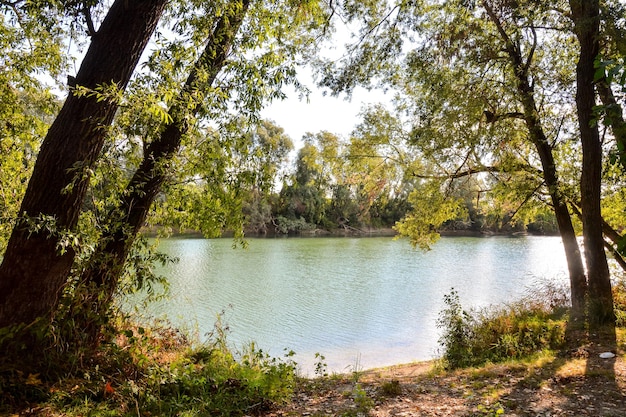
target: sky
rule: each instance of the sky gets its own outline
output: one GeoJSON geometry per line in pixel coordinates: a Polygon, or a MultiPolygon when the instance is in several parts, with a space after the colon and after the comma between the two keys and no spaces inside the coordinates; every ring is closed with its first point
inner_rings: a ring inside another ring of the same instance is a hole
{"type": "Polygon", "coordinates": [[[293,141],[296,148],[300,148],[302,136],[307,132],[316,133],[323,130],[328,131],[344,138],[348,138],[354,127],[360,122],[359,113],[365,105],[390,101],[391,94],[384,94],[380,91],[368,91],[362,88],[356,89],[349,101],[344,94],[338,97],[324,96],[321,90],[317,89],[311,82],[310,87],[312,91],[307,102],[306,98],[300,99],[295,91],[287,92],[288,98],[282,101],[275,102],[262,111],[262,117],[273,120],[276,124],[283,128],[293,141]]]}

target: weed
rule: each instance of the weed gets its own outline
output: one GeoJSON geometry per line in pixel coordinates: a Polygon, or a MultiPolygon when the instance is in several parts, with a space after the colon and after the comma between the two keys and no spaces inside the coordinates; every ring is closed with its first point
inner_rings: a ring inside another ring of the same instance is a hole
{"type": "Polygon", "coordinates": [[[504,415],[505,411],[500,403],[496,403],[494,404],[480,404],[477,406],[478,416],[494,417],[504,415]]]}
{"type": "Polygon", "coordinates": [[[358,383],[363,373],[363,369],[361,363],[361,356],[362,355],[358,354],[355,359],[354,363],[351,367],[351,372],[352,378],[355,383],[358,383]]]}
{"type": "Polygon", "coordinates": [[[380,391],[382,395],[389,397],[393,397],[398,396],[402,394],[402,389],[401,385],[399,381],[395,379],[387,381],[381,384],[380,391]]]}
{"type": "Polygon", "coordinates": [[[356,410],[358,415],[367,415],[369,411],[374,405],[374,399],[370,398],[365,390],[361,385],[357,383],[353,390],[353,399],[356,406],[356,410]]]}

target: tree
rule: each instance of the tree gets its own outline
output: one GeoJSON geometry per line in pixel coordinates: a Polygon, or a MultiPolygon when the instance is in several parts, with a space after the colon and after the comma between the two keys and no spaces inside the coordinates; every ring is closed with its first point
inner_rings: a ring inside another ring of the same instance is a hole
{"type": "MultiPolygon", "coordinates": [[[[529,71],[533,62],[538,40],[532,14],[528,22],[529,30],[532,35],[532,42],[526,57],[522,57],[521,38],[511,38],[507,32],[500,17],[488,1],[483,1],[483,5],[489,17],[496,27],[505,47],[516,80],[518,96],[523,108],[523,118],[529,133],[529,138],[534,145],[541,161],[544,181],[550,195],[565,249],[570,277],[570,281],[573,315],[580,317],[584,312],[587,284],[585,274],[575,233],[565,199],[559,190],[560,186],[552,149],[541,123],[537,105],[534,98],[534,87],[531,80],[529,71]]],[[[509,10],[504,9],[502,13],[509,13],[514,17],[519,10],[515,9],[509,10]]]]}
{"type": "Polygon", "coordinates": [[[576,70],[576,104],[583,157],[580,185],[584,246],[589,286],[590,319],[592,323],[614,322],[613,302],[609,270],[604,249],[604,243],[602,231],[601,200],[602,166],[603,152],[596,118],[593,111],[596,105],[594,81],[595,77],[595,64],[600,52],[600,26],[599,0],[570,0],[571,15],[574,23],[575,33],[580,45],[580,52],[576,70]]]}
{"type": "Polygon", "coordinates": [[[76,318],[85,317],[81,322],[86,334],[96,341],[99,330],[98,322],[107,316],[107,311],[116,293],[126,260],[137,235],[144,223],[154,200],[160,191],[168,173],[174,156],[180,147],[183,137],[189,131],[189,119],[197,114],[204,100],[203,94],[211,86],[224,65],[236,35],[247,12],[250,1],[245,0],[240,3],[235,3],[224,11],[206,42],[206,47],[191,71],[178,97],[168,111],[168,121],[163,127],[159,136],[146,145],[142,161],[129,182],[118,206],[107,216],[110,226],[101,237],[95,251],[81,275],[80,284],[87,286],[86,301],[81,301],[81,307],[87,306],[88,310],[83,309],[80,313],[72,313],[76,318]],[[95,317],[96,325],[90,323],[95,317]]]}
{"type": "Polygon", "coordinates": [[[104,143],[107,131],[118,108],[118,101],[111,98],[102,100],[96,91],[122,92],[128,83],[135,67],[166,5],[166,0],[128,2],[124,0],[114,1],[97,33],[93,34],[91,43],[75,79],[70,82],[72,90],[50,128],[42,145],[19,211],[19,220],[14,227],[0,269],[0,327],[31,323],[41,316],[46,321],[55,308],[73,263],[74,255],[72,232],[77,224],[82,203],[89,183],[90,173],[104,143]]]}
{"type": "Polygon", "coordinates": [[[288,156],[289,152],[293,150],[293,144],[290,138],[285,134],[284,129],[269,121],[263,120],[255,131],[245,136],[251,143],[247,150],[246,155],[242,155],[240,165],[248,165],[246,169],[254,175],[253,183],[250,188],[248,198],[244,207],[245,221],[245,227],[256,233],[266,234],[268,226],[272,224],[271,193],[279,178],[278,177],[288,156]]]}
{"type": "MultiPolygon", "coordinates": [[[[193,65],[181,90],[171,104],[155,137],[146,137],[142,160],[121,195],[121,199],[107,216],[107,226],[99,239],[97,247],[82,271],[79,283],[86,286],[85,298],[79,297],[80,310],[71,314],[80,322],[84,321],[93,342],[97,341],[99,326],[107,317],[130,253],[140,231],[144,225],[157,196],[163,191],[167,178],[173,175],[173,168],[184,141],[205,120],[220,121],[223,128],[230,124],[229,132],[218,135],[234,140],[228,144],[231,148],[220,154],[222,161],[214,161],[218,165],[238,164],[238,175],[245,177],[241,184],[242,188],[233,187],[232,204],[227,207],[233,212],[224,214],[230,218],[226,223],[235,226],[235,236],[242,237],[242,208],[245,185],[259,186],[268,181],[263,172],[274,163],[274,154],[265,154],[266,161],[255,161],[260,152],[273,151],[270,143],[260,144],[261,150],[256,149],[247,128],[266,100],[279,97],[283,83],[295,82],[293,66],[294,54],[302,52],[296,48],[286,54],[292,43],[309,42],[310,38],[299,31],[298,21],[310,23],[299,15],[306,10],[294,11],[292,21],[277,19],[277,11],[271,3],[244,0],[239,2],[228,2],[218,5],[210,5],[212,14],[200,9],[191,20],[192,38],[206,46],[193,65]],[[229,122],[217,119],[217,110],[226,110],[228,104],[223,101],[230,96],[238,99],[234,102],[248,118],[239,117],[229,122]],[[262,49],[264,42],[270,42],[272,30],[283,31],[281,43],[247,62],[247,52],[262,49]],[[231,79],[237,86],[227,95],[223,95],[221,86],[217,84],[218,76],[227,77],[224,73],[227,68],[238,77],[231,79]],[[209,31],[205,40],[197,35],[203,29],[209,31]],[[242,128],[231,130],[243,121],[242,128]],[[258,87],[265,84],[266,91],[258,87]]],[[[226,195],[229,185],[221,183],[218,178],[207,178],[205,182],[213,182],[217,188],[223,187],[226,195]]],[[[209,146],[219,147],[212,135],[206,137],[209,146]]],[[[279,148],[278,159],[284,150],[279,148]]]]}
{"type": "Polygon", "coordinates": [[[303,146],[298,152],[296,163],[295,172],[292,176],[290,184],[284,184],[280,193],[280,202],[277,213],[279,230],[285,233],[292,231],[300,231],[313,228],[323,223],[326,206],[327,193],[330,185],[328,179],[324,174],[320,152],[313,142],[310,135],[303,146]]]}
{"type": "MultiPolygon", "coordinates": [[[[557,118],[557,108],[567,108],[568,103],[564,95],[551,94],[549,84],[556,81],[567,91],[568,79],[561,82],[562,68],[549,68],[549,57],[568,53],[562,49],[547,47],[552,39],[561,40],[548,29],[562,24],[558,14],[536,2],[469,2],[452,0],[415,5],[411,2],[399,2],[388,8],[377,2],[360,5],[350,2],[346,12],[350,18],[362,20],[361,31],[354,48],[338,69],[329,65],[322,68],[325,75],[321,82],[335,91],[349,91],[357,84],[369,85],[376,75],[404,91],[407,98],[400,110],[414,120],[412,140],[431,163],[425,166],[432,171],[419,173],[424,178],[446,178],[450,181],[470,175],[486,175],[504,180],[514,172],[519,179],[530,178],[535,182],[521,204],[543,201],[541,190],[549,195],[564,244],[570,272],[574,313],[580,315],[584,307],[586,284],[583,265],[559,175],[555,150],[562,135],[560,126],[570,121],[567,117],[557,118]],[[552,117],[549,127],[554,127],[554,138],[549,138],[544,127],[545,117],[552,117]],[[405,66],[394,64],[406,53],[405,66]],[[529,142],[537,153],[525,153],[529,142]],[[542,93],[543,109],[535,96],[542,93]],[[523,125],[527,135],[519,134],[523,125]],[[408,38],[414,41],[403,44],[408,38]]],[[[433,232],[433,224],[418,225],[429,216],[408,216],[401,230],[413,234],[433,232]]],[[[443,213],[455,217],[458,211],[446,209],[449,200],[439,200],[443,213]]],[[[434,192],[447,193],[443,184],[438,188],[429,187],[430,193],[421,193],[421,199],[434,192]]],[[[567,63],[568,56],[562,56],[552,62],[567,63]]],[[[437,218],[437,225],[446,220],[437,218]]]]}

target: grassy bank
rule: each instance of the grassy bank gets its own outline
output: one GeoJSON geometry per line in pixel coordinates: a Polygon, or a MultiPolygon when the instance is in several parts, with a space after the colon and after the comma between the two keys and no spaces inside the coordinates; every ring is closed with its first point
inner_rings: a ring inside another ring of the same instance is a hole
{"type": "Polygon", "coordinates": [[[454,292],[446,296],[446,307],[440,314],[443,354],[439,360],[368,371],[357,369],[348,374],[328,375],[321,355],[314,379],[300,378],[290,351],[280,358],[270,357],[252,344],[237,351],[228,345],[226,331],[218,324],[207,342],[197,344],[166,325],[139,327],[126,320],[119,320],[108,343],[103,343],[95,355],[73,358],[71,367],[58,363],[43,372],[26,371],[24,364],[2,362],[0,369],[0,415],[87,416],[235,416],[256,415],[277,416],[454,415],[620,415],[626,407],[626,372],[622,358],[626,348],[624,284],[615,287],[618,326],[592,330],[568,324],[567,299],[560,290],[545,288],[523,300],[495,309],[467,312],[454,292]],[[598,355],[611,351],[616,357],[605,359],[598,355]],[[588,411],[576,414],[576,409],[588,411]]]}

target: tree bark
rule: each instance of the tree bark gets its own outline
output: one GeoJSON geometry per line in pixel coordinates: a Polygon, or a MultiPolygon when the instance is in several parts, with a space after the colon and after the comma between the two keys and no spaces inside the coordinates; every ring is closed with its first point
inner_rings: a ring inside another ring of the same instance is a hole
{"type": "Polygon", "coordinates": [[[580,45],[580,53],[576,71],[576,102],[583,156],[581,180],[581,205],[585,255],[589,286],[589,318],[591,324],[611,323],[615,321],[611,285],[602,232],[601,201],[602,161],[603,156],[597,122],[594,116],[594,108],[596,104],[594,83],[595,69],[594,63],[599,51],[599,0],[569,0],[576,34],[580,45]]]}
{"type": "MultiPolygon", "coordinates": [[[[101,150],[118,105],[114,100],[100,100],[96,97],[80,96],[70,93],[44,140],[20,209],[20,216],[10,238],[0,269],[0,327],[31,323],[39,317],[47,318],[57,308],[59,296],[66,282],[75,254],[71,247],[62,255],[58,247],[63,233],[71,232],[76,227],[81,207],[89,182],[89,174],[101,150]],[[25,220],[31,220],[44,215],[55,224],[48,230],[33,231],[25,220]]],[[[93,38],[76,77],[76,85],[91,89],[116,84],[118,89],[124,90],[147,43],[155,29],[167,0],[116,0],[93,38]]]]}
{"type": "Polygon", "coordinates": [[[88,265],[81,275],[81,282],[96,290],[87,292],[89,311],[78,311],[74,319],[81,323],[85,323],[87,337],[96,342],[100,326],[98,321],[98,317],[104,317],[116,292],[119,279],[133,243],[144,224],[150,208],[166,179],[173,157],[180,148],[182,138],[189,131],[188,116],[195,114],[200,110],[203,93],[212,85],[225,63],[233,42],[246,14],[251,0],[243,0],[237,5],[233,5],[219,20],[202,54],[194,66],[177,100],[168,111],[172,121],[165,126],[160,136],[154,140],[147,146],[142,162],[127,186],[121,203],[110,216],[114,227],[103,235],[88,265]]]}
{"type": "Polygon", "coordinates": [[[512,41],[495,12],[487,1],[482,2],[490,18],[497,28],[500,35],[506,46],[506,52],[510,60],[517,83],[517,90],[523,109],[523,118],[529,132],[529,136],[539,155],[542,166],[544,180],[551,199],[565,251],[570,279],[572,310],[572,317],[580,318],[584,316],[585,302],[587,290],[587,283],[580,250],[567,205],[559,190],[559,181],[551,146],[545,134],[534,98],[534,90],[530,82],[528,74],[529,65],[533,58],[534,46],[525,61],[518,45],[512,41]]]}

